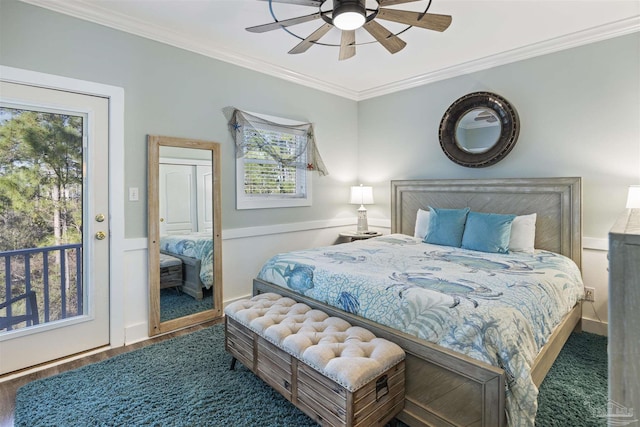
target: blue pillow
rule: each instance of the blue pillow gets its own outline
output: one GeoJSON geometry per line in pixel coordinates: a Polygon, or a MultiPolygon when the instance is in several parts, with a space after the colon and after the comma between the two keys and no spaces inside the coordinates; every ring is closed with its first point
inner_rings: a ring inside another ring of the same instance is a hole
{"type": "Polygon", "coordinates": [[[499,214],[487,213],[469,212],[462,239],[461,248],[492,253],[508,253],[511,230],[512,223],[516,216],[499,214]]]}
{"type": "Polygon", "coordinates": [[[427,243],[448,246],[460,247],[465,227],[467,216],[470,210],[469,208],[459,209],[440,209],[429,207],[430,211],[430,220],[426,235],[423,241],[427,243]]]}

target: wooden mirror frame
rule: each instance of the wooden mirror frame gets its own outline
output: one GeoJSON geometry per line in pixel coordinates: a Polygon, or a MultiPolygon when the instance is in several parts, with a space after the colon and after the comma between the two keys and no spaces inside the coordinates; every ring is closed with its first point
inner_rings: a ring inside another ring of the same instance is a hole
{"type": "Polygon", "coordinates": [[[220,144],[215,142],[153,135],[148,135],[148,239],[149,315],[149,336],[153,336],[210,320],[222,317],[222,301],[223,295],[221,249],[220,160],[220,144]],[[209,310],[162,322],[160,320],[160,228],[158,219],[160,211],[159,204],[159,178],[160,150],[161,146],[207,150],[211,150],[212,178],[212,192],[213,228],[212,232],[213,244],[213,266],[214,270],[213,299],[213,307],[209,310]]]}
{"type": "Polygon", "coordinates": [[[444,114],[439,127],[439,137],[441,148],[450,160],[462,166],[476,168],[490,166],[502,160],[513,148],[518,139],[520,127],[519,119],[516,109],[504,98],[491,92],[474,92],[460,98],[451,105],[444,114]],[[481,153],[473,153],[462,149],[456,141],[456,132],[460,119],[469,111],[480,108],[492,110],[500,121],[501,127],[501,133],[496,143],[488,151],[481,153]]]}

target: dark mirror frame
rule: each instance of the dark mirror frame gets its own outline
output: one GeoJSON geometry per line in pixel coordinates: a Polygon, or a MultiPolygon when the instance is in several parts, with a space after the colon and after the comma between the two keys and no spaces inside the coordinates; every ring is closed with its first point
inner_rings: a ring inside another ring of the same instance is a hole
{"type": "Polygon", "coordinates": [[[504,98],[491,92],[473,92],[458,99],[447,109],[440,123],[439,132],[439,137],[441,148],[450,160],[462,166],[476,168],[490,166],[503,159],[514,147],[519,135],[520,125],[517,110],[504,98]],[[496,143],[486,153],[470,153],[460,148],[456,140],[456,129],[461,118],[468,112],[477,108],[483,108],[492,110],[500,120],[501,126],[501,134],[496,143]]]}

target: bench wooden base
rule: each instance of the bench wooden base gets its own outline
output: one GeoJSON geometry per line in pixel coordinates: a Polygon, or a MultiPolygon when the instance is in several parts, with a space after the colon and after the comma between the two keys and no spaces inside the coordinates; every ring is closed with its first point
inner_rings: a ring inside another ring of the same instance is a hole
{"type": "Polygon", "coordinates": [[[403,361],[379,375],[363,387],[353,393],[264,339],[238,322],[227,316],[225,323],[225,348],[234,357],[311,418],[322,426],[383,426],[390,421],[403,409],[404,403],[405,365],[403,361]]]}
{"type": "Polygon", "coordinates": [[[190,296],[197,300],[201,300],[203,297],[202,287],[204,286],[200,278],[201,261],[198,259],[177,254],[161,251],[161,254],[165,254],[180,259],[182,262],[180,282],[180,290],[190,296]]]}
{"type": "Polygon", "coordinates": [[[160,289],[182,286],[182,261],[178,258],[165,254],[160,254],[160,289]]]}

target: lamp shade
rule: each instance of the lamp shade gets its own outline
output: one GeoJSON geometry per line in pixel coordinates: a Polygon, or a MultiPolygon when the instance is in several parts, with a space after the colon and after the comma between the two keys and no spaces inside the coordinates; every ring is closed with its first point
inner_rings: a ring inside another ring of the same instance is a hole
{"type": "Polygon", "coordinates": [[[640,208],[640,185],[629,185],[628,196],[626,206],[626,208],[633,209],[640,208]]]}
{"type": "Polygon", "coordinates": [[[351,191],[350,204],[359,204],[357,205],[373,204],[374,202],[372,190],[372,187],[360,185],[361,186],[352,186],[351,191]]]}

